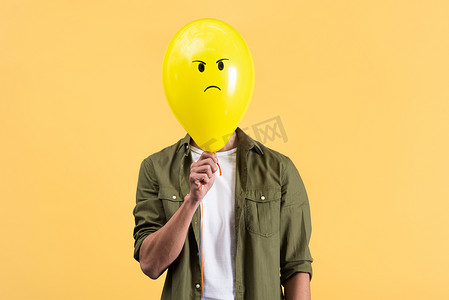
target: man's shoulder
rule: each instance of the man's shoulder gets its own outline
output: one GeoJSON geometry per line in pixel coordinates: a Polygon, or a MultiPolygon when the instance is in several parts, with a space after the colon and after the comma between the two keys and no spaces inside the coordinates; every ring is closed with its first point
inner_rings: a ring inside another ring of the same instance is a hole
{"type": "Polygon", "coordinates": [[[174,159],[176,156],[179,148],[184,139],[185,138],[180,138],[179,140],[172,144],[164,147],[161,149],[148,155],[148,156],[144,158],[144,161],[160,164],[165,164],[174,159]]]}
{"type": "Polygon", "coordinates": [[[281,152],[267,146],[257,140],[254,140],[258,145],[262,151],[263,152],[263,156],[262,156],[265,161],[270,161],[277,162],[283,164],[288,163],[290,159],[286,154],[281,153],[281,152]]]}

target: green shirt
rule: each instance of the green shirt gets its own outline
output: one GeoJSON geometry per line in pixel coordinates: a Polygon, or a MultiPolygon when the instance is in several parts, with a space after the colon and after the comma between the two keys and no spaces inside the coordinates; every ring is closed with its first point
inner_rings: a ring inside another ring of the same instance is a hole
{"type": "MultiPolygon", "coordinates": [[[[312,257],[308,246],[311,235],[311,222],[309,202],[303,182],[296,167],[289,157],[267,147],[247,135],[244,131],[237,127],[238,141],[236,163],[235,212],[236,250],[236,300],[264,300],[283,299],[281,285],[296,272],[308,272],[312,278],[312,257]]],[[[187,132],[184,138],[144,159],[141,164],[138,179],[136,197],[136,205],[133,212],[135,218],[134,237],[134,258],[139,262],[139,252],[141,244],[146,237],[161,228],[174,214],[190,191],[189,178],[192,159],[190,152],[190,136],[187,132]]],[[[192,219],[183,249],[175,260],[168,268],[161,298],[163,300],[201,299],[201,276],[199,250],[200,246],[200,207],[198,207],[192,219]]]]}

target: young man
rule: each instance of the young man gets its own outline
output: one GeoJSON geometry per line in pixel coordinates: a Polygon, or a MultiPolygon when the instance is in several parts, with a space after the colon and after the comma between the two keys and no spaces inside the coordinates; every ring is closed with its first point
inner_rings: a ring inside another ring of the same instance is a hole
{"type": "Polygon", "coordinates": [[[311,234],[311,223],[309,203],[302,179],[290,158],[255,141],[237,126],[227,145],[215,153],[202,151],[188,134],[176,143],[144,159],[141,163],[136,194],[134,239],[134,258],[139,261],[142,271],[152,279],[156,279],[168,268],[161,299],[201,299],[203,291],[205,299],[268,300],[278,299],[297,300],[310,299],[310,282],[312,275],[312,258],[308,246],[311,234]],[[203,279],[201,269],[201,259],[203,263],[203,279]],[[282,292],[281,283],[284,287],[285,297],[282,292]],[[201,235],[201,221],[203,226],[201,235]]]}

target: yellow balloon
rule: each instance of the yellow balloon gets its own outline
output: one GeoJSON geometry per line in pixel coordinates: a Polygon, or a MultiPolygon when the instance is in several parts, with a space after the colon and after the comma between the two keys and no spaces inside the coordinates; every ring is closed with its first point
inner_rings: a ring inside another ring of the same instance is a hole
{"type": "Polygon", "coordinates": [[[213,152],[223,148],[237,127],[247,110],[253,93],[254,85],[254,66],[252,56],[246,43],[239,33],[229,25],[221,21],[213,19],[200,19],[189,23],[178,31],[169,44],[164,57],[162,75],[164,91],[169,105],[176,118],[193,139],[203,150],[213,152]]]}

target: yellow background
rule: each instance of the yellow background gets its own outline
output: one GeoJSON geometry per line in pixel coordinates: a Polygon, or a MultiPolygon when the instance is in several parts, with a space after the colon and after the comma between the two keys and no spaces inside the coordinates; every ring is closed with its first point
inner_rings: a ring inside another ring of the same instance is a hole
{"type": "Polygon", "coordinates": [[[279,138],[265,144],[292,158],[304,180],[310,199],[313,231],[310,244],[314,271],[311,287],[312,299],[449,299],[448,279],[449,259],[448,121],[449,109],[449,5],[447,1],[251,1],[30,1],[0,1],[0,192],[0,237],[0,299],[159,299],[164,277],[154,281],[145,276],[132,256],[135,194],[140,162],[150,154],[174,143],[186,134],[166,104],[161,81],[161,68],[164,51],[173,35],[185,24],[195,19],[209,17],[220,19],[237,29],[247,42],[254,57],[256,76],[254,98],[240,126],[246,128],[279,115],[289,138],[286,142],[279,138]]]}

